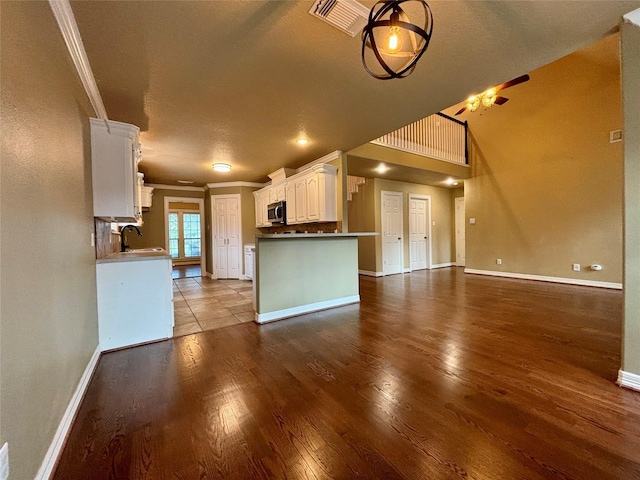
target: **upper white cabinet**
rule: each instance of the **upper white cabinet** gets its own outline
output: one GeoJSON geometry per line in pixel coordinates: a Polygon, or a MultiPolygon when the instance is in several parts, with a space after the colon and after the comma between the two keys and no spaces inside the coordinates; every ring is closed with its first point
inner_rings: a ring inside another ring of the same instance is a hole
{"type": "Polygon", "coordinates": [[[286,211],[287,225],[320,222],[332,222],[337,220],[337,206],[336,193],[337,167],[327,164],[318,164],[302,172],[291,176],[276,185],[266,187],[253,193],[256,200],[256,227],[262,227],[272,225],[266,220],[268,203],[284,200],[286,201],[286,211]],[[268,202],[261,201],[264,197],[268,198],[268,202]]]}
{"type": "Polygon", "coordinates": [[[133,125],[117,122],[90,118],[91,132],[92,174],[94,217],[98,217],[114,222],[137,222],[141,217],[141,204],[140,183],[138,177],[137,165],[141,158],[141,152],[138,140],[139,136],[139,128],[133,125]]]}

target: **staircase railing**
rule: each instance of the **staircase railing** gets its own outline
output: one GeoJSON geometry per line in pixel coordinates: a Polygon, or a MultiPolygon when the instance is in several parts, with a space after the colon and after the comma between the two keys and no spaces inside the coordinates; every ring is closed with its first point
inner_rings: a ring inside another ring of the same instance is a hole
{"type": "Polygon", "coordinates": [[[463,122],[442,113],[436,113],[372,141],[372,143],[412,153],[462,165],[468,165],[468,127],[467,122],[463,122]]]}

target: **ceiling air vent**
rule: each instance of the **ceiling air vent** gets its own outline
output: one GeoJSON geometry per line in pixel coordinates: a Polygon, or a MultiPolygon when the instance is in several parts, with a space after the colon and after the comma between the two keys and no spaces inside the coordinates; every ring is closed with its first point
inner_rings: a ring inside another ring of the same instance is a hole
{"type": "Polygon", "coordinates": [[[317,0],[309,11],[309,13],[321,19],[353,37],[357,35],[367,23],[369,11],[366,7],[354,0],[317,0]]]}

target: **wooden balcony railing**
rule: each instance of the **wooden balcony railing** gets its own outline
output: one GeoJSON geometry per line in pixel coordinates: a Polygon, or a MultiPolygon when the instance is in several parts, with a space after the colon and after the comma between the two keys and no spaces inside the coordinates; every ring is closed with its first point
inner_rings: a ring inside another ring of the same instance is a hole
{"type": "Polygon", "coordinates": [[[468,165],[468,157],[467,122],[463,122],[441,113],[436,113],[372,141],[372,143],[457,164],[468,165]]]}

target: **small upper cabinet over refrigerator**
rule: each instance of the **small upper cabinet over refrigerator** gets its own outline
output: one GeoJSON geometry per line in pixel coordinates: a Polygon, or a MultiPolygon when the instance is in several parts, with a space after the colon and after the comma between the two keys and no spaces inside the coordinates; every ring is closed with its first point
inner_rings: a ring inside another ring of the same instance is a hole
{"type": "Polygon", "coordinates": [[[141,159],[141,151],[139,141],[139,128],[133,125],[106,120],[91,118],[91,143],[94,217],[99,217],[112,222],[137,222],[141,217],[141,198],[140,191],[141,187],[138,177],[138,164],[141,159]]]}

